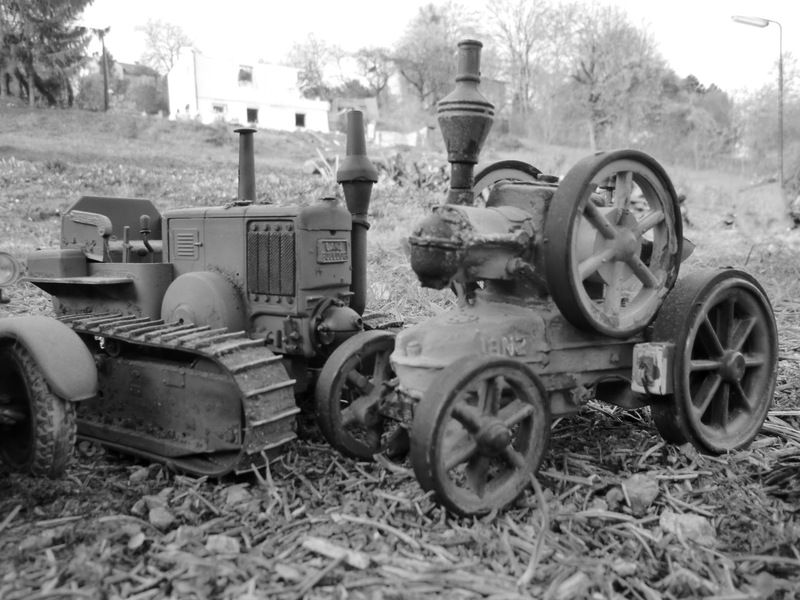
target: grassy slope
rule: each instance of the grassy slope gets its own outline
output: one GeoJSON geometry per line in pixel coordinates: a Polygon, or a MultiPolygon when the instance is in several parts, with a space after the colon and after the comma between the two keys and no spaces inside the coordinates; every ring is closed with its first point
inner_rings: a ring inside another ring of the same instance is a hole
{"type": "MultiPolygon", "coordinates": [[[[784,504],[766,495],[758,476],[798,445],[782,435],[761,436],[754,449],[714,460],[662,444],[644,412],[590,411],[557,424],[542,472],[543,505],[531,491],[514,510],[479,521],[449,518],[422,492],[407,471],[351,463],[317,441],[296,443],[273,468],[271,479],[245,481],[249,495],[235,501],[230,482],[212,483],[177,477],[159,466],[144,467],[84,444],[66,479],[52,483],[0,475],[0,598],[24,598],[37,589],[48,597],[94,597],[102,590],[112,597],[299,597],[311,586],[311,597],[370,598],[460,597],[641,598],[710,596],[751,599],[770,586],[778,597],[792,597],[780,589],[797,584],[798,557],[790,549],[800,534],[800,526],[784,504]],[[718,548],[711,550],[688,544],[659,526],[659,517],[669,512],[706,516],[717,531],[718,548]],[[644,515],[634,515],[625,503],[615,508],[610,495],[634,472],[656,478],[660,494],[644,515]],[[370,555],[372,562],[366,572],[335,565],[322,577],[321,573],[332,562],[302,545],[312,536],[370,555]],[[162,531],[144,522],[157,494],[177,521],[162,531]],[[219,554],[216,543],[239,542],[238,551],[219,554]]],[[[221,204],[236,193],[236,139],[227,130],[136,117],[0,107],[0,248],[23,256],[34,247],[57,244],[60,213],[83,194],[144,196],[153,199],[161,210],[192,204],[221,204]]],[[[781,362],[776,403],[782,409],[797,408],[798,291],[800,256],[795,233],[788,232],[776,190],[768,187],[748,188],[745,178],[718,173],[700,173],[666,166],[679,189],[686,193],[692,226],[684,233],[699,245],[686,269],[709,265],[748,265],[768,289],[781,327],[781,362]]],[[[449,303],[449,295],[420,289],[406,263],[400,242],[437,196],[379,183],[373,196],[370,237],[370,310],[390,312],[410,322],[430,315],[449,303]]],[[[305,201],[336,190],[330,182],[302,174],[301,162],[343,147],[341,137],[261,131],[255,136],[259,197],[279,202],[305,201]]],[[[586,153],[525,143],[509,152],[507,140],[492,141],[484,159],[521,158],[547,171],[563,171],[586,153]]],[[[47,311],[46,299],[29,286],[17,286],[0,314],[47,311]]]]}

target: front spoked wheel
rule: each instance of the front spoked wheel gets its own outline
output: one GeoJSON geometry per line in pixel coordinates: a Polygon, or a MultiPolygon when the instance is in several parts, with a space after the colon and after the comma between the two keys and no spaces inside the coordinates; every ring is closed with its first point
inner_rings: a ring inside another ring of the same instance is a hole
{"type": "Polygon", "coordinates": [[[506,507],[520,495],[538,469],[548,445],[551,419],[550,410],[543,385],[533,371],[524,364],[513,359],[500,357],[478,357],[448,367],[428,390],[416,410],[411,435],[411,462],[420,485],[426,490],[433,490],[441,503],[453,512],[463,515],[481,514],[506,507]]]}

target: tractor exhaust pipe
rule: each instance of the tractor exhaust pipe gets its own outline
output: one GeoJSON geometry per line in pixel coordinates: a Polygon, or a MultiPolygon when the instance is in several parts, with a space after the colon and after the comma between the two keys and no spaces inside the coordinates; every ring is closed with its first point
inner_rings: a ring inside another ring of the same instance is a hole
{"type": "Polygon", "coordinates": [[[256,198],[255,172],[254,159],[254,140],[253,135],[257,130],[253,128],[241,128],[233,130],[240,135],[239,140],[238,194],[237,201],[244,202],[255,202],[256,198]]]}
{"type": "Polygon", "coordinates": [[[351,247],[352,257],[352,273],[351,288],[352,294],[350,306],[359,315],[363,314],[366,304],[367,278],[366,274],[367,258],[367,232],[369,225],[367,217],[373,184],[379,179],[377,170],[366,155],[366,139],[362,111],[354,111],[347,112],[347,136],[346,155],[337,172],[337,182],[342,184],[347,208],[352,216],[351,247]]]}
{"type": "Polygon", "coordinates": [[[477,89],[480,82],[480,56],[482,45],[479,41],[466,39],[458,43],[458,65],[455,90],[438,103],[438,120],[448,154],[448,161],[451,165],[451,176],[447,204],[473,205],[472,189],[474,165],[477,164],[480,151],[492,125],[494,113],[494,105],[477,89]]]}

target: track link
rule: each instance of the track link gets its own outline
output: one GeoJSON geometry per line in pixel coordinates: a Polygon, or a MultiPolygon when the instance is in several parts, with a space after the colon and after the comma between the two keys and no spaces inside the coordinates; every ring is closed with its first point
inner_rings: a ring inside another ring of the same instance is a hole
{"type": "MultiPolygon", "coordinates": [[[[241,473],[263,465],[282,446],[295,439],[295,415],[300,411],[295,403],[293,389],[295,380],[290,379],[279,355],[274,354],[264,346],[263,341],[249,339],[243,331],[231,332],[226,329],[175,323],[114,313],[61,316],[59,320],[80,334],[101,338],[107,347],[114,342],[123,343],[135,355],[137,346],[174,350],[213,361],[228,375],[242,408],[243,422],[238,452],[229,448],[217,453],[200,453],[179,457],[162,455],[130,443],[114,443],[106,437],[101,439],[91,434],[81,436],[121,450],[172,464],[178,469],[197,475],[220,476],[232,471],[241,473]]],[[[230,397],[220,398],[220,402],[231,401],[230,397]]],[[[95,429],[104,427],[94,424],[95,429]]]]}

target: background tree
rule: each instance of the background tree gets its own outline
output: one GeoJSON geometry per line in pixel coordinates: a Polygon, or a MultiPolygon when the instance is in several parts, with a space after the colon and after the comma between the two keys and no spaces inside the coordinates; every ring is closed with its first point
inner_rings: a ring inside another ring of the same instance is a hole
{"type": "Polygon", "coordinates": [[[182,49],[194,47],[194,43],[182,28],[176,24],[160,20],[149,19],[145,25],[136,27],[137,31],[142,31],[145,36],[145,50],[140,59],[141,63],[154,69],[163,76],[169,73],[177,60],[182,49]]]}
{"type": "Polygon", "coordinates": [[[336,46],[319,38],[312,33],[303,41],[294,43],[286,58],[287,64],[300,69],[300,88],[306,98],[330,99],[332,94],[332,86],[326,82],[326,72],[333,67],[337,67],[344,53],[336,46]]]}
{"type": "Polygon", "coordinates": [[[615,6],[592,5],[580,12],[574,38],[574,55],[571,73],[576,107],[588,126],[590,148],[594,150],[600,145],[615,141],[610,134],[615,133],[617,137],[625,137],[637,122],[641,122],[657,102],[666,65],[658,52],[650,34],[632,25],[625,12],[615,6]]]}
{"type": "Polygon", "coordinates": [[[386,104],[385,94],[390,78],[397,71],[392,59],[390,50],[382,47],[366,47],[358,50],[354,56],[358,69],[359,74],[367,84],[367,88],[377,100],[380,107],[386,104]]]}
{"type": "Polygon", "coordinates": [[[552,141],[555,131],[554,107],[558,105],[557,97],[569,67],[572,26],[578,7],[576,3],[531,2],[527,0],[491,0],[486,7],[487,19],[490,24],[492,45],[498,49],[502,63],[502,75],[509,84],[513,109],[514,129],[528,134],[537,133],[547,142],[552,141]]]}
{"type": "Polygon", "coordinates": [[[35,105],[37,92],[49,106],[71,106],[74,97],[70,79],[84,63],[86,48],[90,40],[90,33],[84,28],[76,25],[76,21],[91,0],[4,0],[0,5],[0,69],[2,73],[2,87],[9,91],[9,82],[12,77],[17,80],[19,96],[26,98],[31,106],[35,105]]]}
{"type": "Polygon", "coordinates": [[[421,7],[406,29],[395,49],[394,60],[398,71],[411,88],[422,110],[429,112],[434,109],[438,101],[448,93],[452,87],[455,74],[455,59],[457,43],[466,33],[463,19],[464,9],[459,5],[449,2],[441,5],[428,4],[421,7]]]}

